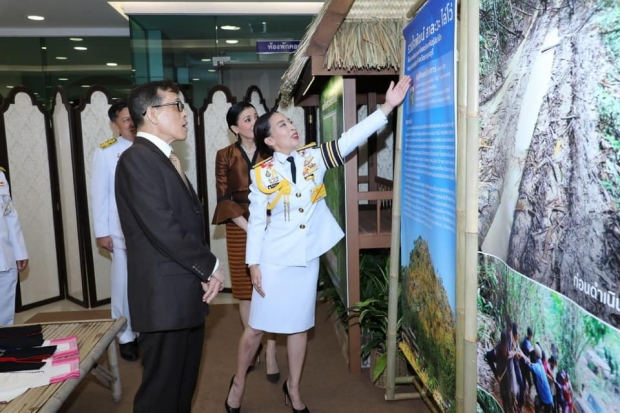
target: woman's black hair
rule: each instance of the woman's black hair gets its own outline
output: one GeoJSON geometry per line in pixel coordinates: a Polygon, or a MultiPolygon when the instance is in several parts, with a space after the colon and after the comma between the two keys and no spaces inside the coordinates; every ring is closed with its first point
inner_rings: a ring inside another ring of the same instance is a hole
{"type": "Polygon", "coordinates": [[[226,119],[228,127],[232,132],[232,126],[238,126],[239,118],[240,114],[245,110],[249,108],[255,109],[251,103],[247,101],[241,101],[232,105],[229,109],[226,115],[226,119]]]}
{"type": "Polygon", "coordinates": [[[273,149],[268,146],[264,140],[270,136],[270,127],[271,129],[270,121],[271,117],[278,112],[274,111],[269,111],[259,117],[254,125],[254,132],[255,142],[258,150],[263,154],[273,155],[273,149]]]}

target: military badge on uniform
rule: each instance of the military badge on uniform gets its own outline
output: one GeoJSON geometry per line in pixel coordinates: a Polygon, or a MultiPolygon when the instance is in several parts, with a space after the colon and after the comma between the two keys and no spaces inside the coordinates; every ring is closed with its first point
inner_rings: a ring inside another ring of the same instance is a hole
{"type": "Polygon", "coordinates": [[[267,206],[267,210],[273,210],[281,198],[284,197],[284,207],[285,219],[288,220],[290,215],[290,205],[289,196],[291,192],[291,183],[287,180],[281,177],[274,168],[273,159],[269,158],[254,166],[256,183],[259,190],[266,195],[270,195],[276,193],[275,197],[267,206]]]}
{"type": "Polygon", "coordinates": [[[306,181],[310,181],[314,179],[314,173],[318,168],[317,162],[314,162],[314,157],[310,155],[309,151],[304,150],[299,152],[304,159],[303,176],[306,181]]]}
{"type": "Polygon", "coordinates": [[[260,168],[257,172],[257,177],[260,175],[264,175],[264,178],[266,178],[267,188],[270,190],[276,188],[280,182],[281,178],[277,172],[274,168],[273,159],[269,158],[255,166],[260,166],[260,168]]]}
{"type": "Polygon", "coordinates": [[[313,174],[318,168],[317,162],[313,162],[314,158],[310,157],[305,159],[303,170],[303,175],[308,181],[307,177],[313,174]]]}

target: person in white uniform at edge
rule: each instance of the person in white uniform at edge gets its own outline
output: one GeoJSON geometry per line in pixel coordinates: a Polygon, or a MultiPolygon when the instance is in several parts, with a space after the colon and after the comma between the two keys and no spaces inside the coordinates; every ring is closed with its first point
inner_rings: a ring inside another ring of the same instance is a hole
{"type": "Polygon", "coordinates": [[[314,326],[315,307],[320,256],[334,246],[344,235],[325,202],[324,174],[327,170],[344,164],[344,158],[387,122],[387,115],[402,102],[409,88],[411,79],[405,75],[395,87],[393,81],[387,90],[385,103],[378,110],[343,134],[340,138],[317,147],[313,144],[297,149],[300,141],[297,130],[286,116],[277,112],[270,112],[257,119],[254,130],[258,150],[266,146],[273,151],[273,156],[256,165],[251,171],[250,199],[250,211],[247,234],[246,262],[249,267],[254,289],[251,304],[249,322],[240,339],[236,373],[231,380],[225,404],[226,413],[239,413],[244,392],[246,371],[258,347],[264,332],[286,334],[289,365],[288,380],[282,385],[286,403],[290,399],[293,413],[309,413],[300,395],[299,385],[306,352],[307,331],[314,326]],[[271,210],[269,224],[266,210],[271,210]]]}
{"type": "Polygon", "coordinates": [[[113,319],[123,316],[127,319],[127,324],[117,335],[122,359],[130,361],[138,360],[137,334],[132,330],[127,297],[127,258],[125,242],[120,223],[116,202],[114,185],[116,166],[121,154],[132,145],[136,134],[136,129],[130,116],[126,101],[114,103],[109,109],[108,114],[113,129],[120,137],[109,139],[99,145],[95,152],[92,166],[91,183],[90,181],[94,229],[97,246],[107,250],[111,253],[112,260],[111,275],[111,311],[113,319]]]}
{"type": "Polygon", "coordinates": [[[28,256],[22,230],[18,219],[18,215],[13,205],[10,193],[9,184],[4,173],[5,169],[0,166],[0,211],[2,215],[0,219],[0,327],[14,324],[16,291],[18,278],[18,273],[26,269],[28,265],[28,256]]]}

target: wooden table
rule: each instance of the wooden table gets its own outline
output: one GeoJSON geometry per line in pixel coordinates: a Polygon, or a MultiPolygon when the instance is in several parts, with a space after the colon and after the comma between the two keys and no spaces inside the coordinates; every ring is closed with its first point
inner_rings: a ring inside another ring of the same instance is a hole
{"type": "Polygon", "coordinates": [[[0,413],[52,413],[58,411],[66,399],[88,373],[92,373],[110,387],[114,401],[120,401],[122,394],[117,349],[115,341],[116,336],[126,323],[126,319],[123,317],[116,319],[42,323],[44,340],[75,335],[78,339],[78,346],[80,354],[80,377],[49,385],[30,389],[25,393],[6,404],[0,404],[0,413]],[[108,369],[97,366],[97,362],[107,349],[107,355],[108,369]]]}

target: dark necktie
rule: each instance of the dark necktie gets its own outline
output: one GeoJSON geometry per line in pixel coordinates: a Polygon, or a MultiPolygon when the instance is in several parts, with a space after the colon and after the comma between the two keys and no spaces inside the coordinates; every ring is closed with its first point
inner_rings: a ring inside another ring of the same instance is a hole
{"type": "Polygon", "coordinates": [[[288,162],[290,162],[290,166],[291,170],[292,180],[295,185],[296,181],[296,167],[295,163],[294,158],[293,156],[289,156],[287,159],[288,162]]]}

